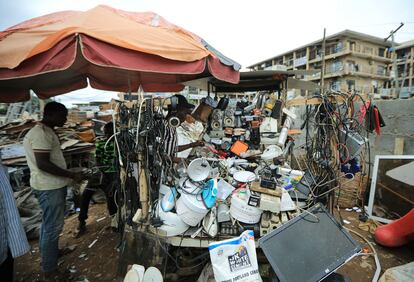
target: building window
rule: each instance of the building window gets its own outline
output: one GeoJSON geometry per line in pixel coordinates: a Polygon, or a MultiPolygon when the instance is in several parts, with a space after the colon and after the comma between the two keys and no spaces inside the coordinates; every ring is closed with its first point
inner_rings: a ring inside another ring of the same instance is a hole
{"type": "Polygon", "coordinates": [[[378,65],[377,68],[377,75],[385,76],[386,74],[386,66],[382,65],[378,65]]]}
{"type": "Polygon", "coordinates": [[[380,57],[384,57],[385,53],[385,48],[379,48],[378,50],[378,54],[380,57]]]}
{"type": "Polygon", "coordinates": [[[348,91],[351,91],[355,90],[355,80],[346,80],[347,86],[348,91]]]}
{"type": "Polygon", "coordinates": [[[341,52],[343,49],[343,44],[340,40],[334,47],[334,51],[333,49],[334,53],[336,53],[341,52]]]}
{"type": "Polygon", "coordinates": [[[397,59],[402,60],[406,59],[408,56],[408,50],[403,50],[401,51],[397,51],[397,59]]]}
{"type": "Polygon", "coordinates": [[[377,93],[375,94],[379,93],[379,85],[378,81],[374,80],[371,81],[371,82],[373,90],[373,93],[377,93]]]}
{"type": "Polygon", "coordinates": [[[364,53],[369,54],[371,54],[372,56],[373,52],[373,48],[371,47],[364,46],[364,53]]]}
{"type": "Polygon", "coordinates": [[[195,87],[189,86],[188,89],[188,93],[191,94],[198,94],[199,92],[197,87],[195,87]]]}
{"type": "Polygon", "coordinates": [[[357,51],[355,50],[356,42],[355,41],[348,41],[350,48],[351,51],[357,51]]]}
{"type": "Polygon", "coordinates": [[[340,90],[341,85],[341,81],[339,80],[334,80],[330,82],[330,86],[331,90],[338,91],[340,90]]]}
{"type": "Polygon", "coordinates": [[[321,57],[321,51],[320,46],[315,46],[311,47],[309,56],[309,60],[317,59],[321,57]]]}
{"type": "Polygon", "coordinates": [[[355,65],[355,61],[353,61],[349,60],[348,62],[347,60],[347,66],[349,71],[351,72],[355,72],[356,70],[355,65]]]}
{"type": "Polygon", "coordinates": [[[403,81],[404,82],[400,84],[404,85],[401,87],[408,87],[409,85],[409,80],[408,79],[404,79],[403,81]]]}
{"type": "Polygon", "coordinates": [[[331,72],[333,73],[338,72],[343,70],[343,65],[341,61],[334,61],[331,66],[331,72]]]}
{"type": "Polygon", "coordinates": [[[296,58],[305,57],[306,55],[306,50],[300,50],[302,51],[297,51],[296,54],[296,58]]]}

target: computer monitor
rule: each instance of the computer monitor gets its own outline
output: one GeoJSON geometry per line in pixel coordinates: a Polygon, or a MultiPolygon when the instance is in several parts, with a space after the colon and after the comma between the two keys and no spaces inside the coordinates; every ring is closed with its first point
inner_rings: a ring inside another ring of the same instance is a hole
{"type": "Polygon", "coordinates": [[[327,276],[353,257],[360,252],[361,247],[330,213],[322,205],[317,204],[305,212],[276,229],[260,239],[259,244],[280,281],[295,282],[318,281],[327,276]]]}

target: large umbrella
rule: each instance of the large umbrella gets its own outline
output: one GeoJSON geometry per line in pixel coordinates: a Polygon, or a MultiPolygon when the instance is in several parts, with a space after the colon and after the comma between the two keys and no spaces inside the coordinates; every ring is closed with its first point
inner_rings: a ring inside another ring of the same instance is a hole
{"type": "Polygon", "coordinates": [[[89,85],[95,89],[125,92],[137,90],[140,85],[147,92],[175,92],[183,89],[182,82],[212,75],[217,79],[238,84],[240,65],[218,52],[197,35],[170,23],[158,15],[150,12],[142,13],[121,11],[107,6],[98,6],[86,12],[72,11],[59,12],[32,19],[12,27],[0,33],[0,102],[15,102],[29,99],[31,89],[42,99],[87,87],[89,79],[89,85]]]}

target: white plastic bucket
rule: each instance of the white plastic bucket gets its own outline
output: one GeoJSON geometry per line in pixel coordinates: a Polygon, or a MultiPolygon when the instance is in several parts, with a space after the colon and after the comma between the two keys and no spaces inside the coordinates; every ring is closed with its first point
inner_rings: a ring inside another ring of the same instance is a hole
{"type": "Polygon", "coordinates": [[[208,212],[208,209],[204,205],[201,199],[200,200],[194,195],[190,195],[183,193],[176,203],[176,208],[178,216],[187,224],[191,226],[196,226],[205,216],[208,212]]]}
{"type": "Polygon", "coordinates": [[[231,200],[230,213],[233,218],[243,223],[253,224],[259,222],[261,217],[262,211],[259,209],[255,207],[249,206],[246,201],[238,197],[237,194],[234,194],[231,200]]]}
{"type": "Polygon", "coordinates": [[[159,229],[164,231],[167,237],[179,235],[185,232],[189,227],[176,213],[170,212],[164,212],[161,207],[160,208],[157,204],[157,207],[160,219],[163,221],[163,224],[159,229]]]}
{"type": "Polygon", "coordinates": [[[185,177],[179,180],[179,187],[184,191],[180,192],[182,191],[178,191],[183,194],[187,193],[188,194],[198,194],[200,191],[201,186],[196,183],[193,183],[189,178],[185,177]]]}

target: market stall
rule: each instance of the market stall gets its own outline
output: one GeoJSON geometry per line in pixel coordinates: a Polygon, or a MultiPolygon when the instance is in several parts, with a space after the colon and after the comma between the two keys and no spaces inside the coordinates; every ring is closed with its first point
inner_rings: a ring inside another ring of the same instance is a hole
{"type": "MultiPolygon", "coordinates": [[[[125,223],[125,234],[138,234],[138,240],[155,241],[159,251],[158,259],[148,259],[148,253],[157,254],[157,247],[141,250],[138,254],[143,257],[142,263],[148,260],[162,269],[173,253],[191,249],[196,259],[184,266],[191,268],[209,260],[207,250],[217,242],[238,237],[249,231],[256,240],[256,247],[261,239],[265,241],[297,221],[303,228],[303,219],[316,211],[326,214],[317,207],[322,204],[332,214],[343,192],[342,185],[366,175],[368,167],[365,162],[367,143],[363,110],[354,110],[354,101],[364,100],[361,95],[330,92],[311,99],[301,97],[287,100],[288,84],[297,82],[292,77],[296,72],[276,71],[241,72],[239,84],[234,85],[212,78],[199,79],[185,84],[199,87],[208,91],[207,96],[191,115],[198,121],[190,124],[186,121],[181,123],[172,116],[164,113],[173,98],[155,99],[143,94],[137,104],[124,103],[119,105],[120,121],[118,137],[121,183],[124,209],[120,220],[125,223]],[[176,128],[179,138],[182,131],[187,143],[202,140],[206,143],[203,148],[197,148],[180,160],[174,160],[166,156],[164,149],[164,133],[171,127],[176,128]],[[295,106],[305,104],[306,100],[311,102],[304,112],[295,106]],[[233,93],[245,93],[240,99],[228,98],[233,93]]],[[[339,230],[336,237],[330,232],[320,234],[308,233],[309,238],[319,238],[328,244],[332,240],[350,242],[341,254],[337,253],[337,262],[344,262],[360,250],[358,246],[336,220],[327,215],[326,227],[318,226],[315,232],[333,224],[333,230],[339,230]]],[[[305,87],[317,90],[316,86],[309,83],[305,87]]],[[[352,189],[365,189],[361,185],[352,189]]]]}
{"type": "Polygon", "coordinates": [[[262,247],[267,259],[279,277],[286,273],[279,273],[281,264],[271,257],[272,240],[288,243],[279,245],[287,258],[297,258],[297,253],[289,253],[282,248],[289,246],[288,226],[298,227],[296,234],[307,234],[325,260],[314,266],[315,280],[322,279],[361,250],[331,214],[340,195],[342,179],[366,175],[367,134],[371,128],[372,107],[358,93],[320,92],[313,83],[293,79],[296,71],[271,71],[238,73],[240,66],[217,51],[199,37],[151,13],[132,13],[99,6],[87,12],[62,12],[28,21],[0,33],[0,101],[6,102],[27,100],[31,89],[42,99],[89,86],[97,89],[137,93],[138,101],[117,102],[112,109],[114,133],[108,141],[115,144],[116,166],[119,183],[116,192],[118,227],[122,234],[121,247],[124,259],[129,251],[135,251],[134,262],[141,260],[145,267],[156,266],[166,274],[174,273],[179,276],[197,273],[211,258],[215,276],[219,265],[220,244],[237,245],[228,257],[228,268],[237,272],[234,282],[251,275],[259,282],[258,263],[255,246],[262,247]],[[207,95],[187,119],[182,120],[176,94],[166,98],[153,97],[150,92],[179,92],[186,84],[207,90],[207,95]],[[318,95],[299,99],[307,107],[304,113],[296,107],[298,100],[288,99],[287,90],[294,86],[318,95]],[[196,143],[202,146],[177,152],[170,148],[196,143]],[[330,244],[323,254],[317,242],[330,244]],[[359,99],[363,104],[358,112],[353,105],[359,99]],[[242,93],[239,99],[230,98],[232,93],[242,93]],[[245,269],[247,262],[251,268],[246,276],[245,269]],[[332,247],[340,241],[341,249],[332,247]],[[339,250],[334,255],[329,250],[339,250]]]}

